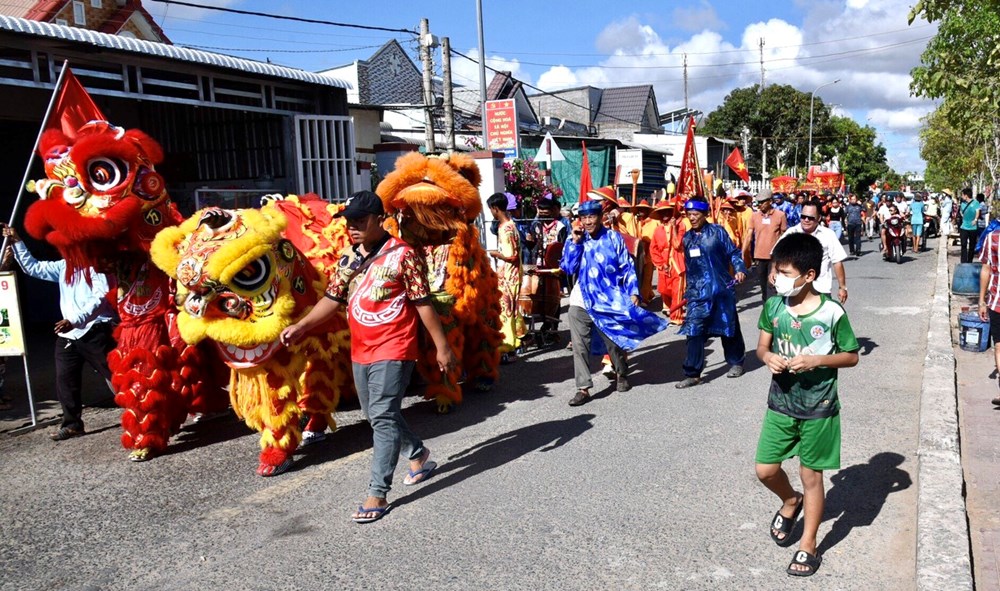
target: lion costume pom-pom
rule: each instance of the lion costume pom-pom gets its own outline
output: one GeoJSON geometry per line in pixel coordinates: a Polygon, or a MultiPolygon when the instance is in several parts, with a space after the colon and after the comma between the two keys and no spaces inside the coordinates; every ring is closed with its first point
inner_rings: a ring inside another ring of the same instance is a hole
{"type": "Polygon", "coordinates": [[[442,319],[448,341],[459,360],[458,366],[448,375],[442,375],[436,365],[434,348],[428,336],[418,368],[428,384],[426,396],[437,400],[439,412],[446,412],[462,399],[461,383],[467,379],[477,390],[488,390],[497,379],[499,360],[499,302],[497,298],[497,280],[473,223],[483,210],[478,188],[481,179],[478,167],[472,158],[459,154],[428,157],[418,153],[411,153],[398,158],[395,168],[379,185],[376,191],[382,199],[387,213],[396,219],[387,225],[392,233],[415,247],[424,258],[435,307],[442,319]]]}

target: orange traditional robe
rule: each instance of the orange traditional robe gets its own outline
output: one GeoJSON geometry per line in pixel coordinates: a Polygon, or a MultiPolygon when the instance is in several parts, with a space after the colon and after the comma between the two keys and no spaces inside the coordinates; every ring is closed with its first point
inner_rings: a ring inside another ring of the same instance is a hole
{"type": "Polygon", "coordinates": [[[662,297],[664,313],[668,314],[672,324],[682,324],[684,317],[683,297],[686,287],[683,242],[683,235],[690,226],[690,222],[685,218],[676,218],[663,221],[654,231],[650,247],[650,257],[658,272],[658,290],[662,297]]]}

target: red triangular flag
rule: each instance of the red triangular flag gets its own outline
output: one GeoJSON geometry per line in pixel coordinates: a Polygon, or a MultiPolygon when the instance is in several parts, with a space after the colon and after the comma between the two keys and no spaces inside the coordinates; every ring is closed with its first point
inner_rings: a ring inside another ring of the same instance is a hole
{"type": "Polygon", "coordinates": [[[696,125],[693,116],[689,124],[682,160],[681,169],[675,192],[676,197],[681,203],[690,197],[696,196],[707,197],[701,170],[698,164],[694,132],[696,125]]]}
{"type": "Polygon", "coordinates": [[[580,190],[578,203],[582,203],[589,200],[587,193],[593,189],[589,164],[589,161],[585,142],[581,142],[583,155],[582,160],[582,165],[580,179],[580,190]]]}
{"type": "Polygon", "coordinates": [[[101,120],[106,120],[105,116],[96,105],[86,90],[67,66],[62,86],[58,91],[57,99],[45,129],[60,129],[69,139],[75,139],[77,130],[90,121],[101,120]]]}
{"type": "Polygon", "coordinates": [[[750,182],[750,177],[744,159],[738,147],[726,158],[725,163],[745,182],[750,182]]]}

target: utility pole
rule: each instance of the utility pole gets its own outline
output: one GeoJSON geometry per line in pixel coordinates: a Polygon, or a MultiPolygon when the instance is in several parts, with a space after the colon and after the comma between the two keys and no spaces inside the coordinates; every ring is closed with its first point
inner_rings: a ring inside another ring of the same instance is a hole
{"type": "Polygon", "coordinates": [[[765,84],[765,73],[763,52],[763,48],[765,43],[762,36],[759,40],[760,66],[760,87],[762,91],[765,84]]]}
{"type": "Polygon", "coordinates": [[[767,180],[767,174],[766,170],[767,162],[767,150],[768,146],[766,138],[762,138],[762,180],[765,184],[767,180]]]}
{"type": "Polygon", "coordinates": [[[456,150],[454,124],[453,94],[451,68],[450,49],[450,41],[449,37],[443,37],[441,41],[442,47],[443,87],[444,102],[445,140],[448,149],[452,151],[456,150]]]}
{"type": "Polygon", "coordinates": [[[485,68],[485,49],[483,19],[482,0],[476,0],[476,5],[478,33],[479,66],[480,88],[480,102],[482,133],[482,145],[484,150],[490,150],[487,139],[487,116],[485,108],[485,103],[487,99],[486,66],[485,68]]]}
{"type": "Polygon", "coordinates": [[[420,38],[419,43],[421,60],[423,68],[423,98],[425,118],[425,132],[426,152],[430,154],[436,152],[432,111],[434,104],[432,81],[432,72],[433,68],[431,48],[435,43],[429,29],[429,19],[420,19],[420,38]]]}
{"type": "Polygon", "coordinates": [[[684,100],[685,110],[688,110],[689,106],[688,99],[688,80],[687,59],[687,55],[685,52],[683,55],[683,69],[684,91],[684,100]]]}

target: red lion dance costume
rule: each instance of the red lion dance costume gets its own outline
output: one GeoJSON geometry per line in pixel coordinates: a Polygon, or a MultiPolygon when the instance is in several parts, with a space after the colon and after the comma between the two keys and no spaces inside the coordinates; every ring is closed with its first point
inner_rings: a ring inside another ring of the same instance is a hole
{"type": "Polygon", "coordinates": [[[376,191],[382,200],[387,214],[395,216],[389,223],[389,231],[418,250],[425,260],[434,305],[441,319],[449,343],[459,362],[449,374],[443,376],[437,365],[434,346],[426,334],[425,356],[418,362],[418,369],[428,384],[426,397],[436,399],[439,412],[445,413],[462,400],[462,382],[468,379],[477,390],[489,390],[497,378],[502,337],[498,329],[500,310],[497,277],[491,266],[473,223],[483,210],[479,194],[480,173],[475,161],[468,156],[455,153],[428,157],[415,152],[398,158],[394,170],[379,184],[376,191]]]}
{"type": "Polygon", "coordinates": [[[121,321],[115,332],[117,345],[108,358],[116,404],[123,408],[121,441],[133,461],[145,461],[164,450],[189,413],[223,410],[227,401],[219,377],[204,368],[215,368],[207,351],[185,344],[178,336],[168,277],[149,262],[149,246],[158,230],[178,224],[182,219],[166,191],[164,181],[154,168],[163,158],[161,147],[142,131],[121,129],[105,121],[92,121],[81,127],[72,140],[59,130],[46,131],[38,146],[48,178],[30,183],[28,188],[42,199],[28,207],[24,225],[29,234],[56,247],[67,262],[67,275],[113,260],[112,276],[117,280],[117,308],[121,321]]]}

